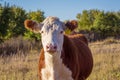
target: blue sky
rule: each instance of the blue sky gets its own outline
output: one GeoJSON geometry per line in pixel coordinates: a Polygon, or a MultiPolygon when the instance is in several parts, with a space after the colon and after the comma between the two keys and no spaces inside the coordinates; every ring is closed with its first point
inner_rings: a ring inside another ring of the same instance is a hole
{"type": "Polygon", "coordinates": [[[76,19],[76,16],[77,14],[82,12],[83,10],[96,9],[107,11],[120,11],[120,0],[3,0],[1,3],[4,4],[4,1],[9,2],[11,6],[12,5],[16,4],[14,5],[19,6],[28,11],[34,11],[39,10],[37,9],[44,11],[45,13],[46,18],[48,16],[56,16],[60,18],[62,20],[76,19]]]}

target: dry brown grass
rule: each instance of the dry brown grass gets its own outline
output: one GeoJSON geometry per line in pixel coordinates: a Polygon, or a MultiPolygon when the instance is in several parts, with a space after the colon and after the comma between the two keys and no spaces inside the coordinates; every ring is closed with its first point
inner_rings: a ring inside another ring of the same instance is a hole
{"type": "MultiPolygon", "coordinates": [[[[118,42],[109,43],[109,44],[105,42],[98,42],[90,43],[89,45],[93,54],[94,61],[94,65],[93,70],[91,74],[87,80],[120,80],[120,41],[116,41],[118,42]]],[[[24,55],[21,53],[9,56],[3,57],[1,55],[0,60],[0,80],[38,80],[38,75],[37,75],[39,54],[39,51],[35,50],[32,50],[28,53],[30,54],[24,55]]]]}
{"type": "Polygon", "coordinates": [[[37,67],[38,62],[38,58],[39,56],[38,52],[36,52],[32,51],[32,53],[25,56],[26,55],[15,55],[7,57],[1,57],[0,60],[0,80],[38,80],[37,70],[38,66],[37,67]],[[32,54],[33,53],[35,54],[32,54]]]}
{"type": "Polygon", "coordinates": [[[111,41],[107,40],[109,41],[106,40],[102,42],[98,42],[92,43],[90,45],[91,50],[93,54],[94,61],[94,65],[93,70],[89,78],[87,79],[90,80],[120,80],[120,41],[116,40],[117,41],[113,41],[110,43],[109,44],[107,43],[111,41]]]}

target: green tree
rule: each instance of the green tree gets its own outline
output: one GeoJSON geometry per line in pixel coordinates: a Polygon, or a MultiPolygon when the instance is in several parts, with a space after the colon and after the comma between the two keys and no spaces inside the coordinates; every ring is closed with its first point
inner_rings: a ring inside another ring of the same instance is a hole
{"type": "Polygon", "coordinates": [[[93,29],[97,31],[95,32],[97,32],[102,35],[100,36],[103,38],[105,38],[109,36],[113,36],[117,35],[120,29],[119,25],[120,27],[119,23],[120,21],[118,17],[112,12],[105,12],[107,13],[103,12],[100,12],[96,18],[94,22],[94,24],[92,28],[95,28],[93,29]]]}
{"type": "Polygon", "coordinates": [[[84,10],[81,15],[79,12],[79,15],[78,13],[76,17],[78,20],[78,29],[81,30],[88,30],[89,31],[93,25],[94,21],[96,18],[96,17],[100,11],[98,10],[84,10]]]}
{"type": "Polygon", "coordinates": [[[38,21],[36,22],[41,22],[45,19],[44,12],[40,10],[36,10],[38,11],[33,11],[28,13],[27,16],[28,19],[38,21]]]}
{"type": "Polygon", "coordinates": [[[24,25],[24,21],[27,17],[26,11],[19,7],[13,6],[12,5],[13,16],[14,14],[12,21],[11,19],[12,23],[11,21],[10,25],[15,27],[12,29],[13,35],[14,36],[24,35],[25,29],[24,25]]]}
{"type": "Polygon", "coordinates": [[[10,29],[9,28],[9,22],[12,18],[12,14],[13,14],[11,10],[10,9],[9,4],[5,4],[5,6],[3,8],[1,5],[0,9],[1,7],[0,12],[0,32],[1,36],[0,37],[1,39],[5,39],[9,38],[12,34],[10,29]]]}
{"type": "Polygon", "coordinates": [[[78,20],[78,29],[79,31],[84,30],[86,30],[90,32],[91,31],[95,31],[93,32],[97,33],[101,35],[101,38],[107,38],[105,37],[120,35],[120,11],[116,12],[106,12],[98,10],[84,10],[81,15],[80,13],[78,14],[76,15],[78,16],[76,16],[78,20]]]}
{"type": "Polygon", "coordinates": [[[0,9],[0,40],[3,41],[12,37],[16,37],[20,35],[23,35],[25,31],[24,24],[23,25],[25,18],[26,20],[27,15],[26,17],[26,11],[19,7],[14,6],[10,6],[8,5],[10,4],[6,3],[2,6],[1,4],[0,9]]]}
{"type": "Polygon", "coordinates": [[[89,25],[90,27],[90,22],[89,15],[87,10],[84,10],[81,16],[81,14],[78,14],[78,16],[79,20],[78,18],[79,23],[80,24],[78,24],[80,29],[88,29],[89,25]]]}

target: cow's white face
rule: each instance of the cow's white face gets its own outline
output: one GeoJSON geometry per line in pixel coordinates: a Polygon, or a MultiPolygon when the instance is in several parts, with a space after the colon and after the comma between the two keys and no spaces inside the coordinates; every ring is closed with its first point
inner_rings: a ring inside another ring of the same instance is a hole
{"type": "Polygon", "coordinates": [[[59,18],[53,17],[48,17],[41,23],[37,23],[34,21],[30,20],[26,20],[25,23],[25,27],[28,29],[32,30],[34,32],[41,33],[42,40],[42,44],[45,52],[53,53],[57,52],[60,53],[62,49],[63,43],[64,33],[63,35],[64,31],[65,24],[58,19],[59,18]]]}
{"type": "Polygon", "coordinates": [[[42,24],[43,24],[43,25],[40,31],[42,39],[42,44],[45,52],[53,53],[56,52],[61,52],[63,44],[64,33],[63,35],[64,29],[63,31],[64,24],[60,21],[59,20],[59,19],[53,17],[49,17],[45,19],[42,24]]]}

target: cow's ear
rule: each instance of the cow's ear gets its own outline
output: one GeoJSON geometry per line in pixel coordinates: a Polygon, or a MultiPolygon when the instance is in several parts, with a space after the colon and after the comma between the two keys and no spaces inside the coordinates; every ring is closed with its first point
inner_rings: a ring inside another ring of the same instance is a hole
{"type": "Polygon", "coordinates": [[[32,31],[36,33],[39,33],[42,26],[43,25],[32,20],[25,20],[24,23],[25,28],[32,31]]]}
{"type": "Polygon", "coordinates": [[[73,20],[65,22],[66,29],[70,29],[72,31],[76,28],[78,27],[78,22],[76,20],[73,20]]]}

